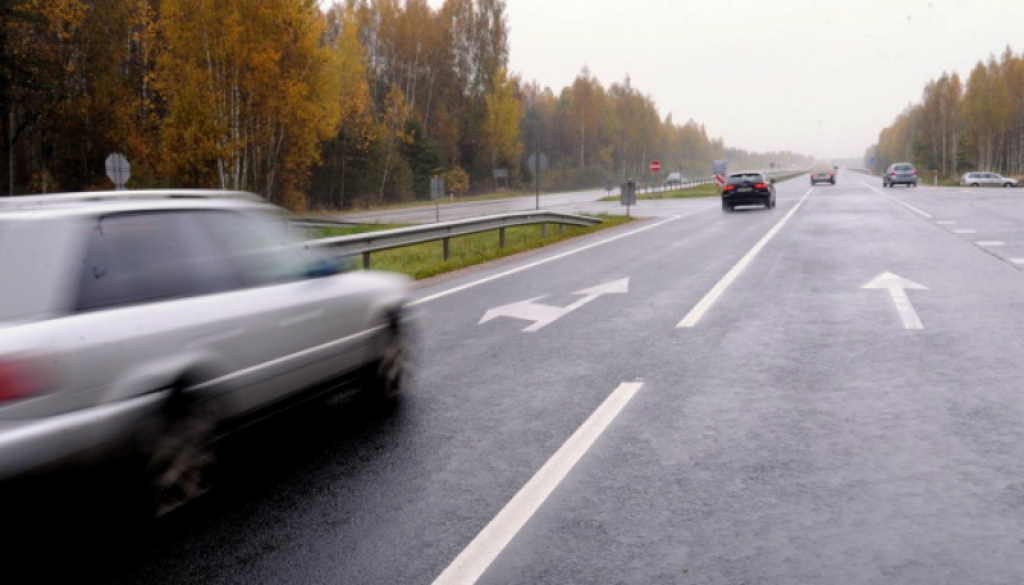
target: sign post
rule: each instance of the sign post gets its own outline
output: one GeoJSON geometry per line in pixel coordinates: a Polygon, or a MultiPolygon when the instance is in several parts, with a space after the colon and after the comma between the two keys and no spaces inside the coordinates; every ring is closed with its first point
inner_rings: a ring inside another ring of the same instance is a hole
{"type": "Polygon", "coordinates": [[[445,186],[445,181],[443,177],[437,176],[431,178],[431,199],[435,200],[436,212],[436,221],[440,223],[439,212],[439,201],[444,196],[445,186]]]}
{"type": "Polygon", "coordinates": [[[712,170],[716,184],[720,187],[724,185],[726,181],[727,169],[727,160],[714,160],[712,163],[712,170]]]}
{"type": "Polygon", "coordinates": [[[546,170],[548,166],[548,159],[547,155],[541,152],[535,152],[527,158],[527,166],[534,175],[536,190],[536,209],[539,210],[539,193],[540,175],[541,171],[546,170]]]}
{"type": "Polygon", "coordinates": [[[627,217],[630,217],[630,206],[636,204],[635,191],[636,185],[632,178],[629,178],[621,187],[620,196],[621,204],[626,206],[627,217]]]}

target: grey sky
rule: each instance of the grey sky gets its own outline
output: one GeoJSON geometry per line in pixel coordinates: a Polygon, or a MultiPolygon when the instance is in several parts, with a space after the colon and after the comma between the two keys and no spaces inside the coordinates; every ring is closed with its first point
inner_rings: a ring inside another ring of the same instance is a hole
{"type": "MultiPolygon", "coordinates": [[[[859,157],[904,107],[919,100],[924,84],[945,72],[957,72],[965,79],[976,62],[1001,53],[1008,45],[1019,54],[1024,48],[1024,2],[1017,0],[770,0],[506,0],[510,33],[510,69],[526,80],[534,80],[559,92],[585,65],[606,86],[630,76],[635,87],[653,98],[663,116],[670,112],[678,123],[691,118],[705,125],[709,135],[725,138],[727,145],[756,151],[791,150],[821,157],[859,157]]],[[[439,7],[443,1],[431,0],[431,6],[439,7]]]]}

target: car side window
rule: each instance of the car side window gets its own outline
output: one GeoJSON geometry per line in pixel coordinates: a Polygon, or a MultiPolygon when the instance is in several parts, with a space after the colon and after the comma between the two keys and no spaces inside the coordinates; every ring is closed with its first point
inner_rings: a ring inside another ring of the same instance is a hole
{"type": "Polygon", "coordinates": [[[228,261],[244,286],[260,286],[297,280],[307,276],[314,261],[314,257],[299,247],[293,235],[289,232],[285,222],[277,222],[251,214],[218,210],[195,214],[205,235],[228,261]]]}
{"type": "Polygon", "coordinates": [[[76,310],[82,311],[211,293],[232,287],[231,283],[217,276],[225,272],[210,265],[217,260],[200,246],[194,229],[190,229],[184,212],[148,212],[109,215],[99,218],[88,238],[80,274],[76,310]]]}

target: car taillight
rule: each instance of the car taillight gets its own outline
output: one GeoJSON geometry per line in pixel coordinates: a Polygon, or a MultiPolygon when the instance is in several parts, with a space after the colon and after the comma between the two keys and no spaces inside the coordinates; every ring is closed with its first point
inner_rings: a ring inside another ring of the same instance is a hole
{"type": "Polygon", "coordinates": [[[37,359],[19,359],[0,359],[0,403],[27,398],[41,394],[46,391],[48,383],[48,377],[45,370],[37,359]]]}
{"type": "Polygon", "coordinates": [[[917,176],[916,170],[911,172],[912,176],[917,176]]]}
{"type": "Polygon", "coordinates": [[[723,188],[723,192],[725,192],[735,190],[736,187],[733,185],[727,185],[723,188]]]}
{"type": "Polygon", "coordinates": [[[759,189],[765,189],[767,188],[767,184],[763,183],[756,183],[755,185],[754,183],[754,188],[759,189]]]}
{"type": "Polygon", "coordinates": [[[894,170],[891,174],[891,176],[895,177],[897,174],[894,170]]]}

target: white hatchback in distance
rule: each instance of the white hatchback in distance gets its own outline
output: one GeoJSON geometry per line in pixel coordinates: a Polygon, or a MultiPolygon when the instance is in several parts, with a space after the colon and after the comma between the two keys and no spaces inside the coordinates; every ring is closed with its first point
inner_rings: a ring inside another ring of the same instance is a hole
{"type": "Polygon", "coordinates": [[[1018,186],[1018,181],[1011,178],[1004,177],[996,173],[986,172],[971,172],[963,175],[960,179],[960,185],[973,187],[990,186],[1009,188],[1018,186]]]}

